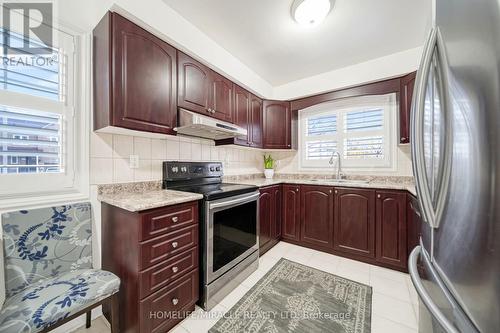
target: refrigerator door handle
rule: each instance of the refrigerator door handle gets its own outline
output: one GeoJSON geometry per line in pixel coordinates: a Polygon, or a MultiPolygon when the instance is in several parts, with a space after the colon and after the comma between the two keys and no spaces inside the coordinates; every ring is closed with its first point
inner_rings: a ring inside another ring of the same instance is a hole
{"type": "Polygon", "coordinates": [[[435,304],[423,285],[422,281],[418,272],[417,262],[419,256],[421,252],[421,246],[416,246],[413,250],[410,255],[409,260],[409,271],[412,282],[420,298],[426,307],[439,324],[444,328],[447,333],[460,333],[450,321],[446,317],[441,311],[437,305],[435,304]]]}
{"type": "Polygon", "coordinates": [[[431,69],[432,59],[436,44],[437,36],[437,32],[434,27],[430,32],[426,43],[416,79],[416,90],[414,94],[412,102],[411,123],[411,139],[412,149],[411,149],[413,165],[417,194],[425,222],[429,223],[432,227],[432,223],[433,217],[429,218],[429,214],[433,211],[429,205],[431,201],[427,189],[427,183],[425,179],[425,167],[424,154],[421,140],[423,137],[423,115],[425,104],[425,94],[430,71],[431,69]]]}

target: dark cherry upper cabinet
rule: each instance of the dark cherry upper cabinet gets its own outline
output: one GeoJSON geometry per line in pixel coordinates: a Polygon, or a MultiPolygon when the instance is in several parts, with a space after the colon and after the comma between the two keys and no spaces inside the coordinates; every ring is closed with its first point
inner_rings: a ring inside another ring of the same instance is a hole
{"type": "Polygon", "coordinates": [[[251,133],[250,144],[251,147],[259,148],[263,148],[263,100],[256,96],[251,94],[250,103],[250,115],[249,119],[250,123],[249,128],[249,132],[251,133]]]}
{"type": "Polygon", "coordinates": [[[323,186],[315,186],[301,185],[301,228],[300,241],[304,243],[330,248],[333,246],[333,224],[334,202],[333,187],[323,186]]]}
{"type": "Polygon", "coordinates": [[[178,52],[178,106],[182,108],[225,121],[232,122],[233,97],[233,83],[221,75],[213,71],[204,65],[181,52],[178,52]]]}
{"type": "Polygon", "coordinates": [[[94,131],[110,126],[122,127],[134,130],[173,134],[177,119],[176,97],[177,93],[177,78],[176,74],[177,58],[176,49],[130,21],[115,13],[108,12],[93,31],[94,120],[94,131]]]}
{"type": "Polygon", "coordinates": [[[234,120],[235,124],[248,130],[247,137],[239,137],[234,139],[234,144],[245,146],[249,146],[251,139],[251,132],[249,128],[251,121],[251,114],[250,110],[251,104],[251,94],[247,91],[237,85],[234,85],[234,120]]]}
{"type": "Polygon", "coordinates": [[[211,70],[207,67],[181,52],[177,52],[178,56],[178,106],[201,114],[209,115],[209,95],[211,87],[211,79],[210,74],[211,70]]]}
{"type": "Polygon", "coordinates": [[[408,194],[407,197],[407,244],[408,242],[407,250],[409,255],[414,248],[419,245],[420,241],[421,231],[422,218],[417,198],[415,196],[408,194]]]}
{"type": "Polygon", "coordinates": [[[266,149],[292,149],[292,114],[289,102],[264,100],[263,105],[263,147],[266,149]]]}
{"type": "Polygon", "coordinates": [[[274,186],[266,187],[260,189],[259,206],[259,225],[260,229],[259,234],[259,242],[260,254],[264,253],[278,243],[281,236],[281,230],[282,198],[281,185],[276,185],[274,186]]]}
{"type": "Polygon", "coordinates": [[[284,184],[282,188],[283,193],[283,197],[282,234],[282,238],[286,240],[299,241],[300,239],[300,185],[290,185],[284,184]]]}
{"type": "Polygon", "coordinates": [[[398,191],[376,191],[376,242],[377,246],[376,253],[376,258],[378,262],[405,269],[407,266],[407,241],[406,218],[406,193],[398,191]]]}
{"type": "Polygon", "coordinates": [[[375,258],[375,191],[373,190],[346,188],[335,188],[335,195],[334,230],[334,249],[346,253],[371,258],[375,258]]]}
{"type": "Polygon", "coordinates": [[[234,85],[234,95],[233,102],[234,108],[233,117],[234,123],[243,128],[247,129],[247,136],[228,140],[222,140],[216,144],[233,144],[257,148],[262,148],[262,100],[244,89],[235,84],[234,85]]]}
{"type": "Polygon", "coordinates": [[[416,75],[416,71],[401,78],[400,97],[400,122],[399,141],[401,144],[405,144],[410,143],[410,128],[411,108],[416,75]]]}
{"type": "Polygon", "coordinates": [[[232,122],[233,100],[233,83],[221,75],[213,71],[210,71],[210,76],[211,78],[210,83],[209,102],[209,106],[212,111],[212,117],[225,121],[232,122]]]}

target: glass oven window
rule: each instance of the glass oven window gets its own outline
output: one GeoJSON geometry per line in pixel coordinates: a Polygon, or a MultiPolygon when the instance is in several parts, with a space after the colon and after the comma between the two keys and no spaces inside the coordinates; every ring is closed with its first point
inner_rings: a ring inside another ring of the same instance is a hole
{"type": "Polygon", "coordinates": [[[240,205],[223,210],[215,212],[213,218],[214,229],[213,242],[213,272],[215,272],[235,259],[257,244],[257,225],[256,221],[257,205],[257,201],[252,202],[240,205]]]}

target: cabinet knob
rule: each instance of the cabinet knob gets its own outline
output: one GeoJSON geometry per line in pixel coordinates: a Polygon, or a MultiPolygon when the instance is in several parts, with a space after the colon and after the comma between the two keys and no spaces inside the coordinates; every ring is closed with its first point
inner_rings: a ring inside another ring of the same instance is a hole
{"type": "Polygon", "coordinates": [[[300,191],[298,190],[300,189],[296,188],[296,192],[300,191]]]}
{"type": "Polygon", "coordinates": [[[338,190],[335,190],[335,194],[338,194],[338,190]]]}
{"type": "Polygon", "coordinates": [[[178,246],[178,242],[172,242],[172,246],[173,248],[177,248],[178,246]]]}
{"type": "Polygon", "coordinates": [[[172,222],[174,223],[178,222],[178,218],[179,217],[175,216],[173,217],[172,218],[172,222]]]}
{"type": "Polygon", "coordinates": [[[290,143],[289,145],[288,143],[288,147],[291,147],[290,143]]]}
{"type": "Polygon", "coordinates": [[[330,195],[332,192],[332,190],[329,190],[330,195]]]}
{"type": "Polygon", "coordinates": [[[407,142],[407,138],[405,137],[401,137],[400,140],[401,141],[405,142],[406,140],[407,142]]]}
{"type": "Polygon", "coordinates": [[[179,269],[177,268],[179,267],[176,266],[172,267],[172,269],[173,273],[177,273],[179,269]]]}
{"type": "Polygon", "coordinates": [[[175,305],[177,305],[179,303],[179,299],[177,298],[173,298],[172,300],[172,304],[175,305]]]}
{"type": "Polygon", "coordinates": [[[380,193],[379,195],[378,193],[377,198],[380,199],[381,197],[380,193]]]}

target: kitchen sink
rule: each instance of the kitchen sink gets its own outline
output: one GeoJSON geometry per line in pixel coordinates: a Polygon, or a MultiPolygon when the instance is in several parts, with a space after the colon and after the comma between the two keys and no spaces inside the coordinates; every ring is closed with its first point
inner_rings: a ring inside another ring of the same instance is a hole
{"type": "Polygon", "coordinates": [[[370,182],[366,180],[358,180],[340,179],[341,180],[333,179],[312,179],[309,181],[318,182],[322,182],[340,184],[366,184],[370,182]]]}

